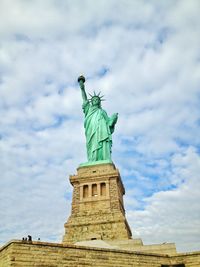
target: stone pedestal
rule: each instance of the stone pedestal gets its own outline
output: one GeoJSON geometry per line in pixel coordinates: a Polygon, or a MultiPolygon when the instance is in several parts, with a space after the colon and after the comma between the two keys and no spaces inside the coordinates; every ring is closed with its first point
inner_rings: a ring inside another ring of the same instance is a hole
{"type": "Polygon", "coordinates": [[[126,193],[118,170],[115,167],[111,162],[110,164],[102,164],[80,167],[77,170],[77,175],[70,176],[70,181],[73,187],[72,210],[71,215],[65,225],[65,234],[63,238],[63,243],[65,244],[74,243],[85,240],[93,240],[97,239],[108,240],[113,240],[117,239],[126,240],[131,238],[131,231],[126,219],[123,201],[123,195],[126,193]]]}

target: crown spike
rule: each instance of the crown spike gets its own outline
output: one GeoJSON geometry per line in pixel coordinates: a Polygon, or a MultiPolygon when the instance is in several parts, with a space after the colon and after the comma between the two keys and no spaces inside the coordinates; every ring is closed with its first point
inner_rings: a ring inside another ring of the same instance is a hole
{"type": "Polygon", "coordinates": [[[97,94],[94,89],[93,94],[93,95],[89,93],[88,93],[90,97],[90,98],[87,99],[91,102],[93,97],[97,97],[101,100],[99,101],[105,101],[105,99],[103,99],[104,95],[101,96],[100,94],[102,93],[100,92],[97,94]]]}

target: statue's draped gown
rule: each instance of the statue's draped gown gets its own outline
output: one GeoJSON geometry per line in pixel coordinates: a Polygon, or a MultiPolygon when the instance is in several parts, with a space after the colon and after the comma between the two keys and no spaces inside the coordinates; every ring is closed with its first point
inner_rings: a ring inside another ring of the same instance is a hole
{"type": "Polygon", "coordinates": [[[84,123],[86,139],[87,147],[87,151],[88,161],[111,160],[112,134],[114,130],[114,125],[113,127],[112,119],[108,117],[107,113],[100,107],[94,106],[91,105],[88,100],[84,102],[83,107],[83,111],[85,115],[85,121],[84,123]]]}

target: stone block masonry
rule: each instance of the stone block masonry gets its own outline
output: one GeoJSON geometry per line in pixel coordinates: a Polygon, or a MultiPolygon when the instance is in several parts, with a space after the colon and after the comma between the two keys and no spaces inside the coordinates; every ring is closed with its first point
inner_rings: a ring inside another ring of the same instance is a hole
{"type": "Polygon", "coordinates": [[[119,172],[111,162],[106,164],[102,164],[80,167],[77,171],[77,175],[70,176],[70,181],[73,187],[72,208],[71,215],[65,225],[65,234],[63,238],[63,244],[69,244],[85,240],[90,240],[99,239],[104,240],[127,239],[131,239],[131,231],[125,216],[125,211],[123,201],[123,196],[125,191],[119,172]]]}
{"type": "Polygon", "coordinates": [[[102,267],[146,267],[177,266],[183,264],[182,266],[189,267],[200,267],[200,252],[178,254],[175,256],[171,256],[159,254],[126,251],[122,250],[107,249],[83,247],[74,245],[68,245],[53,243],[40,242],[24,243],[21,241],[13,240],[0,249],[0,267],[73,267],[95,267],[93,266],[102,267]]]}

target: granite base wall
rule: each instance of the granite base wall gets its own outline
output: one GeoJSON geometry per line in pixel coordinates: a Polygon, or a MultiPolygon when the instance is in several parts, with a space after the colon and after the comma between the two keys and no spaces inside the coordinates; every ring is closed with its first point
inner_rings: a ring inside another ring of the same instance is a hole
{"type": "Polygon", "coordinates": [[[25,243],[21,241],[12,241],[0,249],[0,267],[58,267],[91,267],[95,266],[100,267],[160,267],[163,265],[174,266],[170,264],[179,264],[184,263],[186,267],[200,267],[200,252],[192,253],[186,253],[173,256],[158,254],[138,252],[133,252],[121,250],[94,248],[84,247],[73,245],[66,245],[54,243],[39,242],[25,243]]]}

